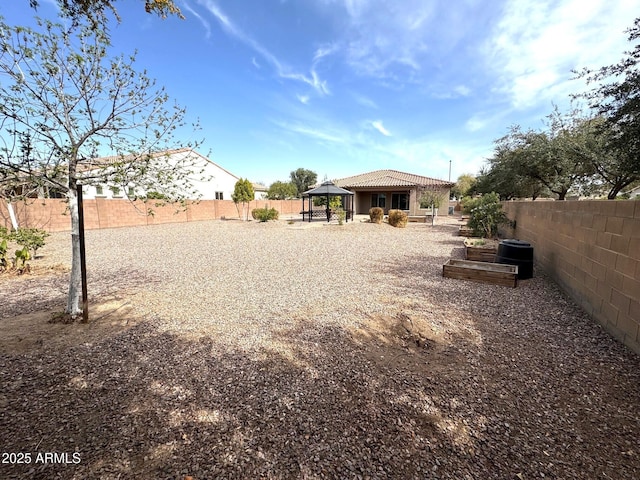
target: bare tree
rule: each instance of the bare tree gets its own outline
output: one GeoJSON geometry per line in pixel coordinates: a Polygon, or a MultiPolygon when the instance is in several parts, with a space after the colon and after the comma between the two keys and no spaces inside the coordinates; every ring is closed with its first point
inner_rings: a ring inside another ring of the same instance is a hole
{"type": "Polygon", "coordinates": [[[79,315],[80,277],[79,227],[77,196],[80,180],[84,183],[96,182],[126,185],[132,183],[147,191],[160,191],[165,199],[182,200],[192,195],[192,178],[200,173],[188,161],[175,163],[156,153],[175,146],[174,133],[186,126],[184,120],[185,110],[177,105],[168,105],[169,96],[144,74],[134,70],[135,55],[108,57],[109,42],[107,35],[88,20],[70,30],[58,24],[41,21],[37,30],[8,26],[0,18],[0,190],[6,191],[12,186],[29,185],[58,190],[67,197],[72,229],[72,267],[66,311],[73,319],[79,315]],[[108,152],[113,155],[107,164],[96,160],[100,152],[108,152]]]}

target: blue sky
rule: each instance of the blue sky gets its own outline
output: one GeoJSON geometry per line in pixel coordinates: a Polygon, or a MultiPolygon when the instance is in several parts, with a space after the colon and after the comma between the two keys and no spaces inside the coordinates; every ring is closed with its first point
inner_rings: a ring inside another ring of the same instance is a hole
{"type": "MultiPolygon", "coordinates": [[[[161,19],[145,13],[141,0],[117,0],[122,22],[111,26],[114,53],[138,51],[137,66],[167,89],[170,96],[187,109],[188,119],[199,119],[203,129],[196,136],[206,139],[200,151],[236,175],[265,183],[289,179],[289,172],[301,167],[315,171],[320,179],[341,177],[387,168],[444,179],[457,177],[463,173],[477,173],[491,154],[494,140],[505,134],[512,123],[538,129],[555,104],[566,110],[570,95],[585,88],[581,80],[572,80],[571,69],[602,66],[618,61],[630,45],[624,32],[640,14],[636,0],[401,0],[177,0],[187,20],[161,19]]],[[[0,5],[0,12],[9,24],[22,24],[33,15],[26,0],[11,0],[11,6],[0,5]]],[[[47,18],[56,14],[51,0],[44,0],[37,14],[47,18]]]]}

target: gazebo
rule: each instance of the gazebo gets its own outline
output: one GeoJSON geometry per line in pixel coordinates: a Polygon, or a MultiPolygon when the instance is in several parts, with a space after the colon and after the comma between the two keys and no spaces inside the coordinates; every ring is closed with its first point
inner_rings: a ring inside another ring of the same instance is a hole
{"type": "Polygon", "coordinates": [[[310,223],[313,216],[320,217],[326,214],[327,222],[329,222],[333,213],[329,205],[330,201],[330,197],[339,196],[342,200],[342,205],[345,212],[347,222],[350,218],[353,222],[354,204],[354,192],[339,187],[330,181],[325,181],[319,186],[304,192],[302,195],[302,208],[303,222],[307,215],[310,223]],[[313,210],[313,197],[326,197],[326,208],[323,210],[317,209],[313,210]],[[308,207],[305,207],[305,202],[308,198],[308,207]]]}

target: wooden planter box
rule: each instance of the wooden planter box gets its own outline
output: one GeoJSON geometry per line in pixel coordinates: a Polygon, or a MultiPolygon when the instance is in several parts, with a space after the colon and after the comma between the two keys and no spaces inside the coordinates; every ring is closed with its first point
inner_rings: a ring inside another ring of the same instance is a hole
{"type": "Polygon", "coordinates": [[[475,242],[481,239],[473,238],[467,238],[464,240],[465,248],[465,260],[484,262],[495,262],[495,258],[497,254],[498,246],[496,242],[491,240],[484,240],[487,242],[483,245],[475,245],[475,242]]]}
{"type": "Polygon", "coordinates": [[[443,265],[443,277],[475,281],[485,283],[490,283],[498,285],[513,287],[517,287],[518,271],[518,266],[493,263],[451,259],[447,263],[443,265]]]}
{"type": "Polygon", "coordinates": [[[459,235],[461,236],[468,237],[473,235],[473,230],[469,227],[466,225],[462,225],[459,229],[459,235]]]}

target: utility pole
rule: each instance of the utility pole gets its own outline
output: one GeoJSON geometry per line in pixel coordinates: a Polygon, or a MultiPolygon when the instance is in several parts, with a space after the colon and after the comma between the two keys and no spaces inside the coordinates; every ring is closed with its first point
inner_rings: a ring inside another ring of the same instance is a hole
{"type": "Polygon", "coordinates": [[[448,180],[450,183],[451,179],[451,173],[452,161],[450,158],[449,165],[449,176],[448,180]]]}

